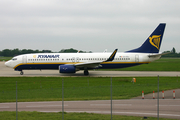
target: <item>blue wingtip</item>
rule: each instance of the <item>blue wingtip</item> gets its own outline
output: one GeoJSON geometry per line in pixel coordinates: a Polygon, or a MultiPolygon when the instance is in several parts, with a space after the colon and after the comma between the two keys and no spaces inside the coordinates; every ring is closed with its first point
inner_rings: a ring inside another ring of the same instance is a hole
{"type": "Polygon", "coordinates": [[[104,61],[106,62],[109,61],[113,61],[118,49],[115,49],[114,51],[108,59],[109,60],[104,61]]]}

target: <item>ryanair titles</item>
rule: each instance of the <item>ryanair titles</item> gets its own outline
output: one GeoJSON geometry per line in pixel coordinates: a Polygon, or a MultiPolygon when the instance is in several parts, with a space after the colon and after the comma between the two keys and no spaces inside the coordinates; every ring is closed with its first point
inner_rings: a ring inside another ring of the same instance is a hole
{"type": "Polygon", "coordinates": [[[60,55],[38,55],[38,58],[59,58],[60,55]]]}

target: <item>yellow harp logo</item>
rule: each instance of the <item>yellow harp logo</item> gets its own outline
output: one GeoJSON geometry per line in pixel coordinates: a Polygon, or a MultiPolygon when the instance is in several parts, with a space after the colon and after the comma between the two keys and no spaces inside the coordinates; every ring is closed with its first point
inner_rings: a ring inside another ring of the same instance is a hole
{"type": "Polygon", "coordinates": [[[151,44],[152,45],[158,49],[159,51],[160,40],[160,36],[162,35],[154,35],[151,37],[149,37],[149,41],[151,44]]]}
{"type": "Polygon", "coordinates": [[[36,55],[33,55],[34,58],[36,58],[36,55]]]}

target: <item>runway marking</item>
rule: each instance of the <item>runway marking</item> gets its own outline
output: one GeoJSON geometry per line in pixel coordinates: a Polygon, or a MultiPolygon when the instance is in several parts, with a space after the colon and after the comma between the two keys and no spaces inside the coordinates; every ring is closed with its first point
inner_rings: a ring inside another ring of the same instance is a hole
{"type": "MultiPolygon", "coordinates": [[[[112,104],[90,104],[90,106],[110,106],[112,104]]],[[[113,106],[131,106],[133,104],[113,104],[113,106]]]]}
{"type": "MultiPolygon", "coordinates": [[[[170,106],[179,107],[180,105],[160,105],[158,106],[163,106],[167,107],[170,106]]],[[[157,106],[157,105],[156,104],[156,106],[157,106]]]]}
{"type": "MultiPolygon", "coordinates": [[[[40,105],[38,106],[25,106],[28,107],[58,107],[63,105],[40,105]]],[[[67,106],[69,105],[65,105],[63,106],[67,106]]]]}
{"type": "Polygon", "coordinates": [[[1,108],[11,108],[8,106],[4,106],[6,107],[0,107],[1,108]]]}
{"type": "MultiPolygon", "coordinates": [[[[39,104],[50,103],[58,103],[59,102],[61,105],[61,101],[49,101],[50,102],[46,101],[44,102],[18,102],[18,104],[24,104],[31,103],[29,104],[35,103],[39,104]]],[[[17,104],[14,102],[12,103],[0,103],[0,105],[3,104],[17,104]]]]}
{"type": "Polygon", "coordinates": [[[11,104],[17,104],[15,103],[0,103],[0,105],[6,104],[4,105],[11,104]]]}

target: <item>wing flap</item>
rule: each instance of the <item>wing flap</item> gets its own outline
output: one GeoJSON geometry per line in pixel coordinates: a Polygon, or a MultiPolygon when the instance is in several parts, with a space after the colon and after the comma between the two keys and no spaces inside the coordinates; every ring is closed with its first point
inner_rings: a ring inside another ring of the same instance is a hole
{"type": "Polygon", "coordinates": [[[85,68],[83,67],[88,68],[95,68],[99,67],[101,62],[104,62],[102,61],[98,61],[96,62],[89,62],[83,63],[73,64],[78,68],[85,68]]]}

